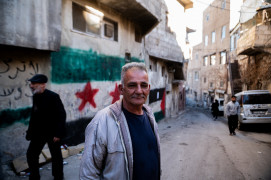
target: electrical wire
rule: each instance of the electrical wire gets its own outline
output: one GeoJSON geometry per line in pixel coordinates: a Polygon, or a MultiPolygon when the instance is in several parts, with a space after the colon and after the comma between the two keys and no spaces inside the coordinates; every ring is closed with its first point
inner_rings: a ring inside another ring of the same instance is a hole
{"type": "MultiPolygon", "coordinates": [[[[238,10],[234,10],[225,8],[220,8],[222,7],[212,5],[198,0],[193,0],[202,4],[208,5],[208,7],[211,7],[223,10],[235,12],[244,13],[256,13],[256,11],[255,9],[255,12],[248,12],[239,10],[238,12],[238,10]]],[[[254,8],[252,7],[248,7],[250,8],[254,8]]],[[[242,6],[245,7],[247,6],[242,6]]],[[[256,7],[253,7],[255,8],[256,9],[256,7]]]]}

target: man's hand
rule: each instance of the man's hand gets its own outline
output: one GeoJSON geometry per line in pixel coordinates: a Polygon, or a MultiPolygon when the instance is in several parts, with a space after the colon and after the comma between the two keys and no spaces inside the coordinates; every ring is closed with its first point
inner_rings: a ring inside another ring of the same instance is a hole
{"type": "Polygon", "coordinates": [[[53,142],[59,142],[61,140],[59,139],[61,138],[55,137],[53,138],[53,142]]]}

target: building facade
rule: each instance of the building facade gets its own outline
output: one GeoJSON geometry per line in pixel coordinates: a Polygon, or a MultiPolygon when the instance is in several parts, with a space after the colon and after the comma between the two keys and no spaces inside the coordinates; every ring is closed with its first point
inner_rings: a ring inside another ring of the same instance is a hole
{"type": "Polygon", "coordinates": [[[240,37],[237,42],[237,51],[240,76],[240,80],[242,88],[242,90],[267,90],[271,91],[271,43],[270,39],[271,33],[271,19],[269,18],[271,14],[271,7],[270,2],[264,2],[256,0],[246,0],[241,7],[240,26],[240,37]],[[247,7],[255,7],[252,9],[250,8],[249,14],[247,7]]]}
{"type": "Polygon", "coordinates": [[[130,1],[120,0],[101,0],[97,1],[81,0],[65,0],[53,2],[49,0],[30,0],[26,2],[12,0],[0,2],[0,9],[3,14],[0,18],[0,46],[1,56],[0,77],[1,91],[0,117],[1,121],[0,128],[0,154],[1,162],[5,162],[25,154],[29,142],[25,140],[25,132],[28,126],[32,103],[32,97],[28,81],[34,74],[41,73],[45,74],[50,78],[46,86],[59,94],[63,102],[67,115],[66,125],[67,131],[67,136],[63,141],[68,145],[75,145],[84,141],[84,129],[98,111],[121,98],[116,86],[120,83],[121,66],[129,62],[144,62],[149,69],[151,92],[147,102],[152,108],[157,120],[176,114],[179,110],[184,98],[178,92],[183,92],[181,88],[184,77],[182,68],[183,56],[179,46],[173,33],[166,30],[167,8],[163,0],[134,0],[130,1]]]}
{"type": "Polygon", "coordinates": [[[228,56],[230,44],[229,25],[230,19],[230,0],[215,0],[204,10],[203,14],[202,43],[199,44],[193,47],[192,59],[189,63],[188,68],[188,93],[187,98],[190,103],[200,106],[208,107],[216,98],[223,98],[227,95],[228,83],[228,75],[227,66],[228,56]]]}

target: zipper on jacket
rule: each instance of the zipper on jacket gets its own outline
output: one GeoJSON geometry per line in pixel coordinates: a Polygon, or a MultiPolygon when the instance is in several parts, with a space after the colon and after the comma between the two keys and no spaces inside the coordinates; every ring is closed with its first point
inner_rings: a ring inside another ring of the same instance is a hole
{"type": "Polygon", "coordinates": [[[129,172],[128,162],[126,150],[124,143],[124,142],[121,131],[119,122],[115,116],[114,113],[112,113],[116,123],[117,124],[120,135],[122,145],[124,149],[124,151],[125,157],[124,155],[126,164],[126,169],[128,177],[128,180],[130,179],[129,172]]]}

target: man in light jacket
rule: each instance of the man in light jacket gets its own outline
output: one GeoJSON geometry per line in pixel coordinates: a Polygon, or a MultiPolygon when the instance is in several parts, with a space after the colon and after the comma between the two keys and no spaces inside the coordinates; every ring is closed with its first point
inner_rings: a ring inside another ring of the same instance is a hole
{"type": "Polygon", "coordinates": [[[98,179],[119,180],[145,180],[159,180],[161,175],[160,152],[160,142],[158,134],[158,128],[153,114],[150,108],[144,104],[150,91],[150,87],[148,79],[147,69],[143,63],[129,63],[122,67],[121,78],[121,83],[118,88],[123,98],[115,103],[98,112],[87,127],[85,134],[85,147],[83,156],[81,161],[80,172],[80,180],[98,179]]]}
{"type": "Polygon", "coordinates": [[[226,114],[228,118],[228,123],[230,134],[231,135],[236,135],[235,130],[237,128],[238,124],[238,115],[240,112],[240,106],[238,102],[236,102],[236,96],[232,96],[231,100],[228,104],[227,102],[226,109],[226,114]]]}

